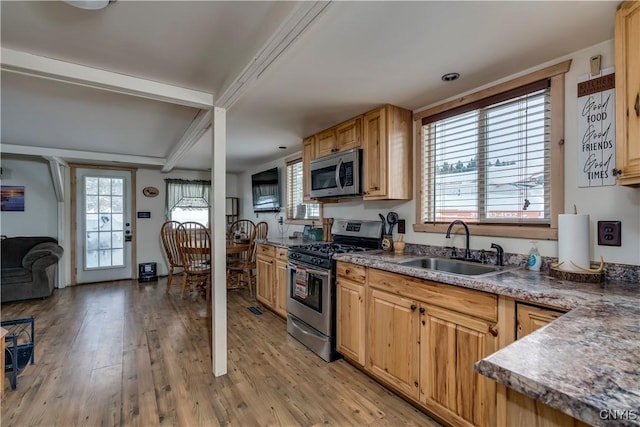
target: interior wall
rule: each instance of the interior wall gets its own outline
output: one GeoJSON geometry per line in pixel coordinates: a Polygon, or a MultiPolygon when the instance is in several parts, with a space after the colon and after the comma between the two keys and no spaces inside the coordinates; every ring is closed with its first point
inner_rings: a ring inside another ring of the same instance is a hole
{"type": "MultiPolygon", "coordinates": [[[[590,259],[599,260],[601,256],[608,262],[640,265],[640,189],[617,186],[582,188],[577,187],[578,162],[577,107],[577,79],[590,71],[589,58],[597,54],[602,55],[602,68],[614,67],[614,41],[610,40],[545,64],[541,64],[537,69],[568,59],[573,59],[570,71],[565,76],[565,212],[572,212],[574,203],[580,212],[590,214],[590,259]],[[596,228],[598,220],[622,220],[622,247],[597,246],[596,228]]],[[[324,206],[324,217],[356,219],[379,220],[379,213],[386,215],[390,211],[396,211],[407,222],[405,241],[410,243],[446,246],[464,247],[464,237],[461,233],[447,240],[443,233],[415,233],[411,226],[416,220],[416,204],[415,199],[407,202],[387,201],[348,201],[324,206]]],[[[502,245],[506,252],[527,254],[531,247],[530,239],[476,236],[471,236],[470,245],[472,249],[489,249],[492,242],[502,245]]],[[[258,217],[251,211],[251,174],[275,166],[284,167],[284,158],[242,174],[238,183],[245,203],[244,216],[249,217],[258,217]]],[[[557,256],[557,241],[538,241],[538,248],[543,256],[557,256]]],[[[476,89],[468,93],[476,91],[533,71],[532,69],[476,89]]],[[[276,218],[280,215],[262,214],[269,223],[277,225],[276,218]]],[[[456,98],[466,94],[458,94],[456,98]]],[[[283,174],[280,182],[284,182],[283,174]]]]}
{"type": "MultiPolygon", "coordinates": [[[[286,204],[286,188],[285,184],[286,176],[286,167],[285,158],[282,158],[244,172],[237,177],[237,182],[240,200],[240,205],[241,218],[249,219],[255,222],[264,221],[268,223],[268,236],[272,238],[282,238],[288,236],[292,236],[295,231],[302,231],[303,226],[284,223],[286,216],[285,206],[286,204]],[[257,213],[253,211],[253,205],[251,183],[251,175],[274,167],[278,167],[279,172],[280,186],[281,209],[280,212],[257,213]],[[279,217],[283,218],[283,225],[278,224],[279,217]]],[[[286,156],[291,158],[291,155],[286,156]]]]}
{"type": "Polygon", "coordinates": [[[0,212],[0,233],[9,237],[22,236],[47,236],[58,238],[58,207],[48,161],[41,159],[35,160],[15,156],[3,155],[1,164],[2,168],[1,185],[25,186],[25,210],[21,212],[5,211],[0,212]]]}
{"type": "MultiPolygon", "coordinates": [[[[137,212],[146,211],[151,212],[151,219],[137,219],[137,228],[136,232],[137,244],[137,263],[152,262],[157,262],[157,274],[162,275],[168,275],[168,264],[163,250],[159,232],[162,224],[165,220],[165,202],[166,192],[164,180],[169,178],[193,180],[210,180],[211,176],[209,171],[197,171],[175,170],[166,174],[154,169],[138,169],[136,178],[137,212]],[[158,196],[149,198],[142,195],[142,189],[148,186],[154,186],[160,190],[158,196]]],[[[237,176],[233,174],[226,174],[226,192],[229,197],[237,197],[237,176]]],[[[137,265],[134,269],[137,273],[137,265]]]]}

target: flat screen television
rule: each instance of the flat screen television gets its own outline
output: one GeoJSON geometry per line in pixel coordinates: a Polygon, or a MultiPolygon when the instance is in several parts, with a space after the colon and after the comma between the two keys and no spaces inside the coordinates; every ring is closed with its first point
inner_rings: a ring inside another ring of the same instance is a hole
{"type": "Polygon", "coordinates": [[[276,212],[280,211],[280,188],[279,171],[277,167],[258,173],[252,175],[252,186],[253,206],[254,212],[276,212]]]}

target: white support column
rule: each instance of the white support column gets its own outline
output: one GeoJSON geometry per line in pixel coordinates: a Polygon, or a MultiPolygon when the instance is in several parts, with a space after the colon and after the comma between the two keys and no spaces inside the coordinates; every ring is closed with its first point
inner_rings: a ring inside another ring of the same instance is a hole
{"type": "Polygon", "coordinates": [[[226,109],[214,107],[212,117],[212,139],[211,198],[210,221],[212,233],[212,317],[212,363],[214,376],[221,376],[227,374],[227,301],[226,278],[226,221],[225,217],[226,199],[226,109]]]}

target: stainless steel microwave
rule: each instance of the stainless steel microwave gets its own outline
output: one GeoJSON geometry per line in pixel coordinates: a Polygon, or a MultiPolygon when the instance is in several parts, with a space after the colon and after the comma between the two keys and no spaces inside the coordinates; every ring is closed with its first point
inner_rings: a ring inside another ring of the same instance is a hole
{"type": "Polygon", "coordinates": [[[315,159],[310,162],[310,197],[315,198],[362,195],[362,150],[356,148],[315,159]]]}

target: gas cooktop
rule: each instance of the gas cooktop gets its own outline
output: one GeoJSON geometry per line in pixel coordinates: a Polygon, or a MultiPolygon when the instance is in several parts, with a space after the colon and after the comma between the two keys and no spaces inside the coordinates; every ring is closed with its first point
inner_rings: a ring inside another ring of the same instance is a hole
{"type": "Polygon", "coordinates": [[[343,253],[359,252],[368,250],[367,248],[351,245],[336,243],[316,243],[314,244],[309,244],[294,246],[289,248],[291,251],[302,252],[317,256],[321,256],[325,255],[329,257],[334,254],[343,253]]]}

